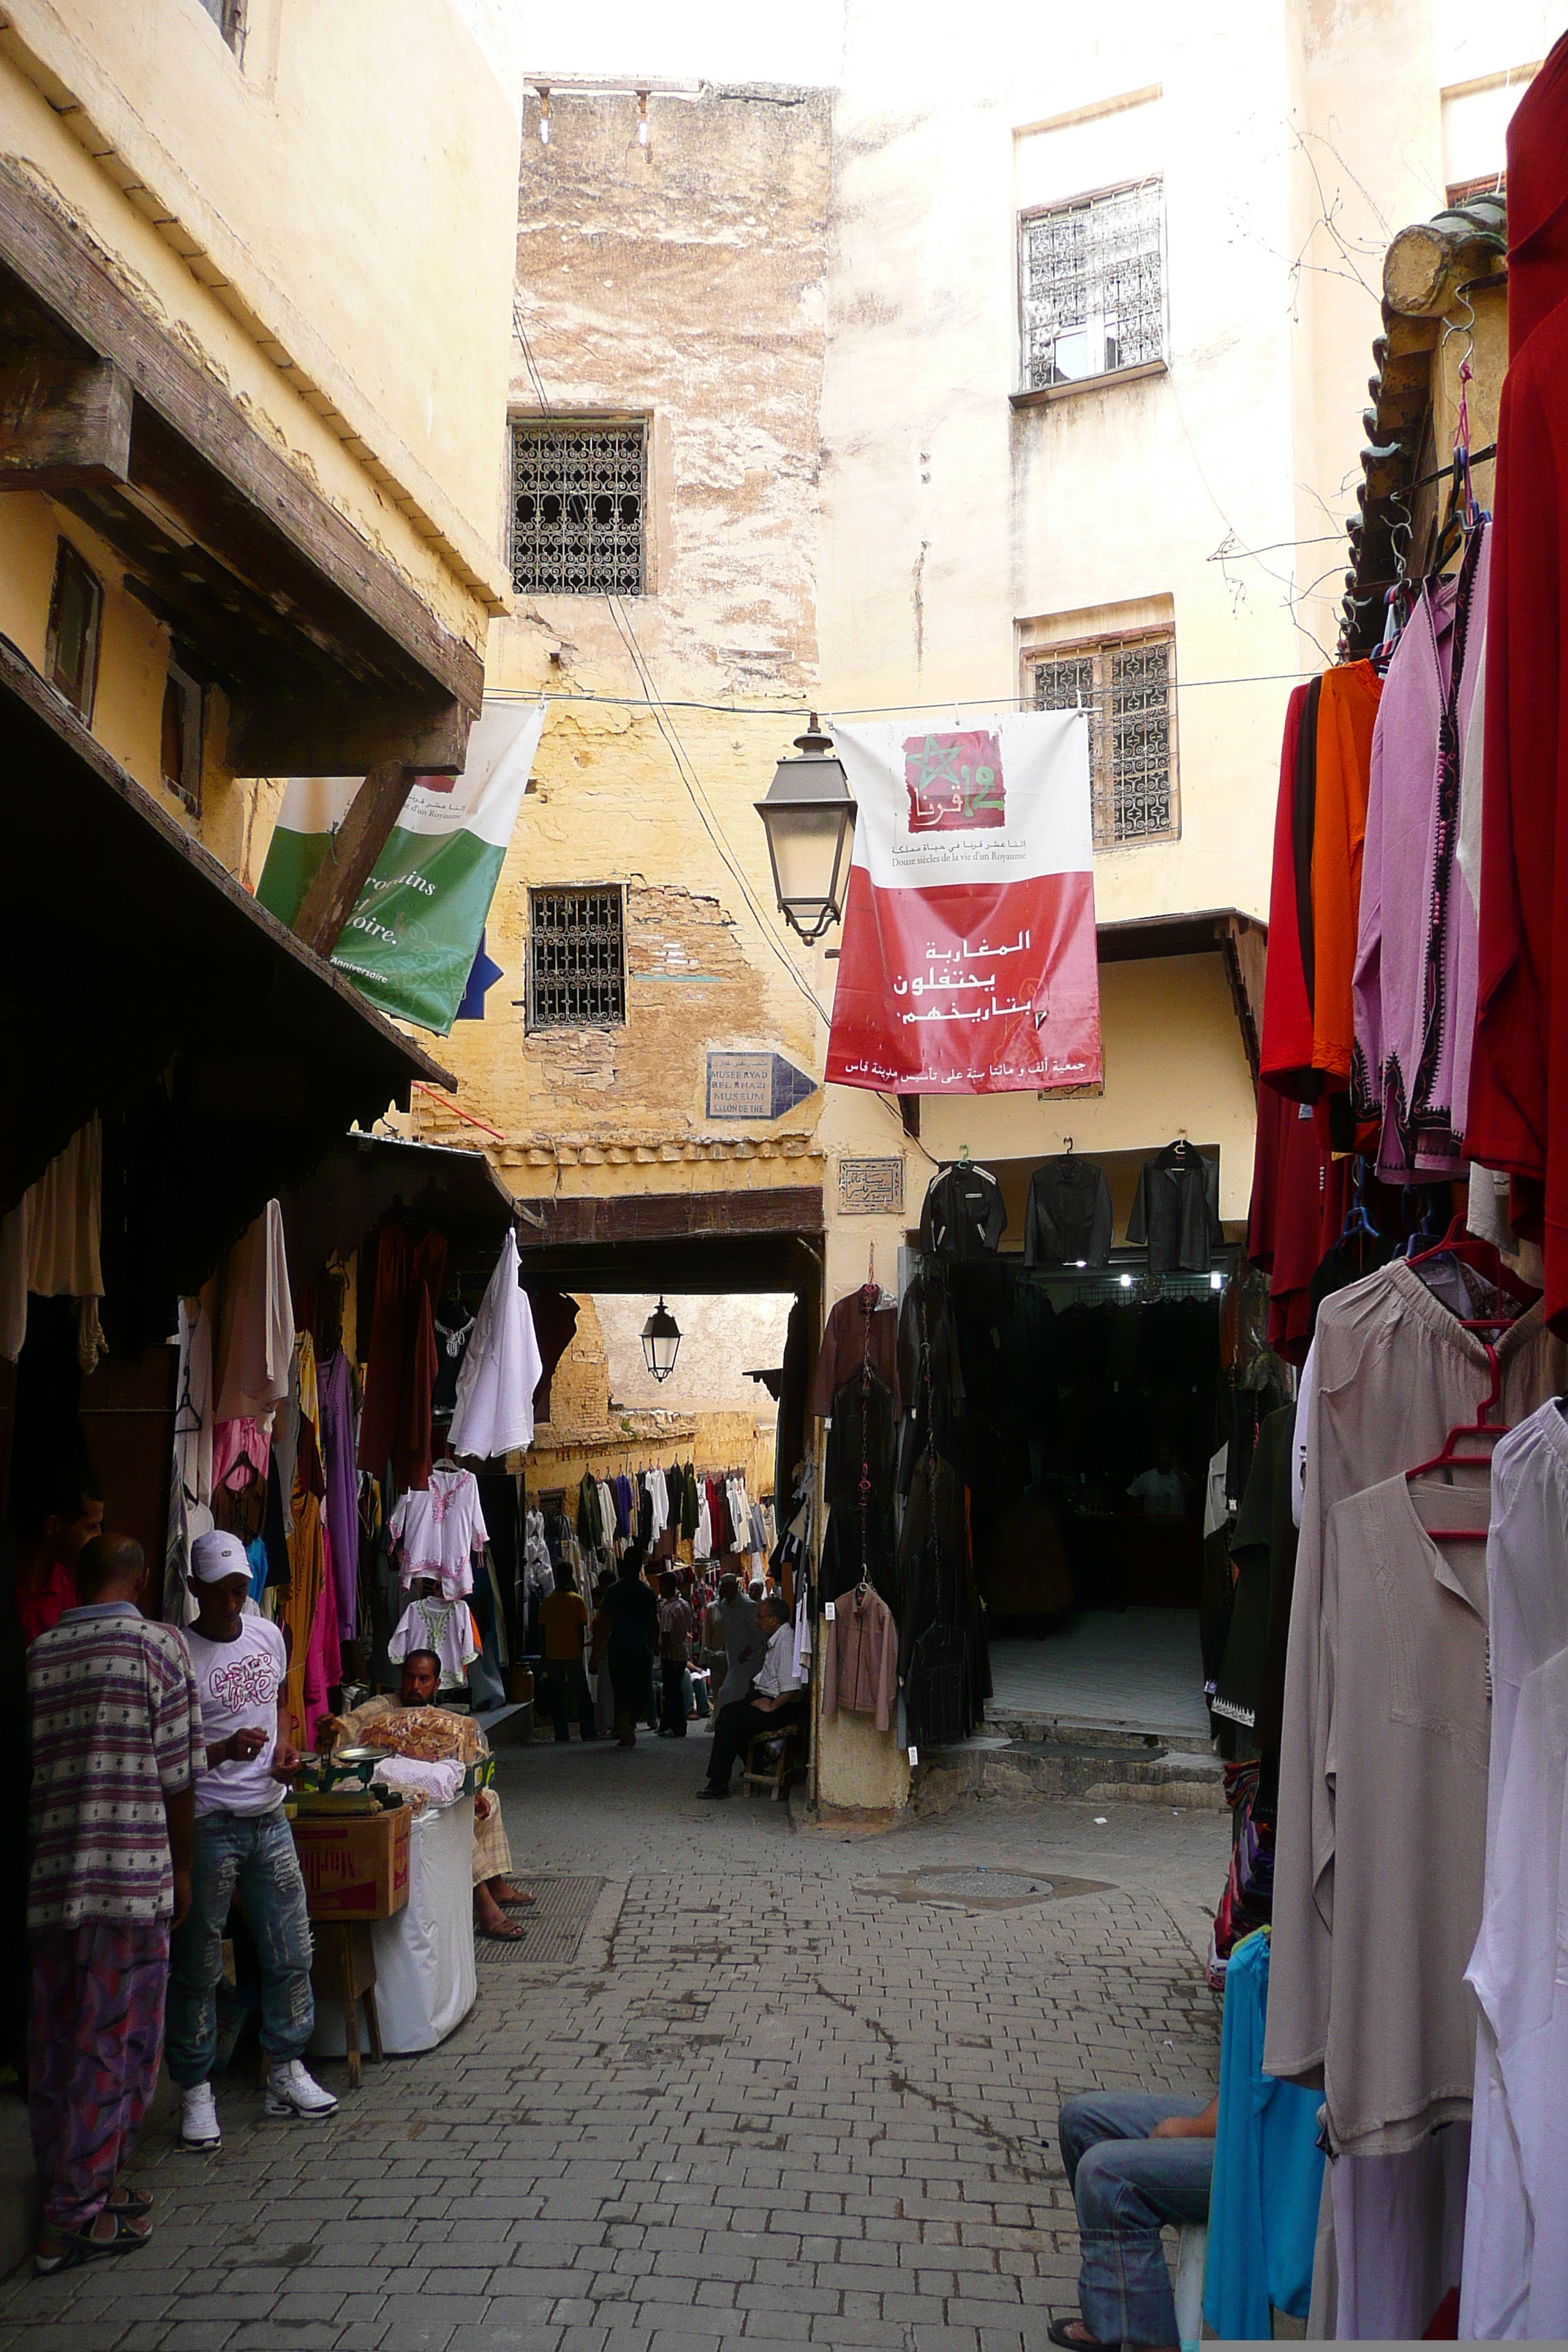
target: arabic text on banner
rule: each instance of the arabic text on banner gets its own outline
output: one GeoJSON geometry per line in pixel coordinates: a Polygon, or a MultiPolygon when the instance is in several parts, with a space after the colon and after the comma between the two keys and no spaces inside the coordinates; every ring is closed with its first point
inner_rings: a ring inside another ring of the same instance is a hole
{"type": "Polygon", "coordinates": [[[1087,719],[1079,712],[1000,714],[950,730],[900,724],[837,729],[834,739],[859,808],[826,1073],[827,1081],[900,1093],[1078,1089],[1101,1082],[1087,719]]]}

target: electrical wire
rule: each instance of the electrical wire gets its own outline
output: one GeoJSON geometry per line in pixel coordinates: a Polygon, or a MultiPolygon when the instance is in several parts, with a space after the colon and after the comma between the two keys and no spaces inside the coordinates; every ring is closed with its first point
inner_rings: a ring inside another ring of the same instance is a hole
{"type": "MultiPolygon", "coordinates": [[[[1030,711],[1037,707],[1031,698],[1021,696],[951,697],[927,703],[903,702],[892,705],[826,708],[820,697],[815,704],[736,704],[646,694],[639,697],[589,692],[556,693],[547,688],[501,688],[486,686],[486,699],[569,706],[575,704],[708,712],[736,719],[793,720],[818,713],[830,721],[868,718],[912,716],[930,711],[1013,709],[1030,711]]],[[[1174,692],[1271,683],[1300,684],[1311,672],[1291,671],[1193,680],[1177,678],[1172,682],[1174,692]]]]}

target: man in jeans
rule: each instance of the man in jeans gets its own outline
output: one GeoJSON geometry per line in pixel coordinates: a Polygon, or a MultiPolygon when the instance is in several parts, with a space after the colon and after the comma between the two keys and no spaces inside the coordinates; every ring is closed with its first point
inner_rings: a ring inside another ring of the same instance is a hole
{"type": "Polygon", "coordinates": [[[130,2252],[147,2242],[151,2197],[119,2181],[157,2082],[163,2042],[170,1934],[190,1900],[193,1786],[202,1758],[199,1713],[184,1644],[174,1630],[145,1621],[135,1604],[146,1573],[142,1546],[125,1536],[105,1535],[86,1544],[74,1563],[76,1601],[30,1646],[26,1669],[33,1729],[32,1858],[26,1912],[33,1958],[28,2077],[29,2120],[44,2198],[37,2269],[51,2274],[93,2257],[130,2252]]]}
{"type": "Polygon", "coordinates": [[[197,1781],[191,1910],[173,1943],[166,2052],[171,2074],[183,2091],[181,2144],[195,2149],[216,2149],[221,2137],[210,2079],[216,2049],[216,1990],[222,1969],[222,1939],[232,1897],[238,1892],[260,1958],[262,1980],[261,2043],[269,2060],[264,2106],[268,2116],[324,2116],[335,2111],[336,2099],[316,2084],[300,2061],[314,2030],[310,1936],[304,1887],[283,1802],[283,1784],[300,1767],[289,1715],[280,1702],[288,1659],[279,1630],[259,1614],[244,1613],[250,1589],[249,1563],[237,1537],[217,1530],[196,1538],[191,1549],[191,1584],[199,1611],[186,1635],[202,1716],[207,1765],[197,1781]]]}
{"type": "Polygon", "coordinates": [[[1054,2319],[1047,2330],[1051,2341],[1074,2352],[1089,2352],[1097,2345],[1176,2348],[1179,2341],[1173,2287],[1160,2237],[1163,2227],[1207,2222],[1219,2100],[1109,2091],[1069,2097],[1059,2110],[1058,2137],[1068,2180],[1074,2195],[1080,2233],[1079,2318],[1054,2319]]]}

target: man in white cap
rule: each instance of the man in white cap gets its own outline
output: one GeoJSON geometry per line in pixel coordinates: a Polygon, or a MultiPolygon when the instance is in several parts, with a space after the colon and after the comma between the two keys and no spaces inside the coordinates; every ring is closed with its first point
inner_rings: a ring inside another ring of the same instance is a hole
{"type": "Polygon", "coordinates": [[[191,1907],[173,1940],[165,2047],[170,2072],[183,2092],[181,2140],[189,2148],[216,2149],[221,2137],[210,2079],[216,2050],[216,1989],[222,1970],[222,1937],[232,1897],[238,1892],[262,1965],[261,2044],[269,2060],[264,2109],[268,2116],[326,2116],[338,2104],[308,2073],[301,2059],[314,2029],[310,1936],[305,1891],[283,1803],[283,1785],[300,1767],[290,1717],[280,1698],[289,1664],[282,1633],[264,1616],[245,1611],[252,1580],[244,1548],[234,1535],[216,1530],[197,1538],[191,1547],[191,1585],[199,1613],[185,1632],[202,1713],[206,1768],[197,1778],[191,1907]]]}

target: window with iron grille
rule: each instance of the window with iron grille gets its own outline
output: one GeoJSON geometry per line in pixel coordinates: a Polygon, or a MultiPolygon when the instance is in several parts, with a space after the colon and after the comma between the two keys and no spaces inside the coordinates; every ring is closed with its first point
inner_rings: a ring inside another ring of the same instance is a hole
{"type": "Polygon", "coordinates": [[[527,1019],[529,1029],[622,1025],[626,1018],[626,977],[623,900],[619,887],[535,890],[531,892],[528,974],[527,1019]]]}
{"type": "Polygon", "coordinates": [[[1110,374],[1165,358],[1163,183],[1156,178],[1125,189],[1081,199],[1024,215],[1020,223],[1021,337],[1024,389],[1037,390],[1110,374]]]}
{"type": "Polygon", "coordinates": [[[646,434],[643,423],[564,422],[513,424],[511,561],[514,587],[521,593],[641,594],[645,583],[646,434]]]}
{"type": "Polygon", "coordinates": [[[1045,710],[1082,709],[1088,715],[1094,842],[1098,848],[1142,840],[1176,838],[1180,831],[1176,765],[1174,640],[1171,632],[1159,633],[1068,646],[1026,656],[1035,708],[1045,710]]]}

